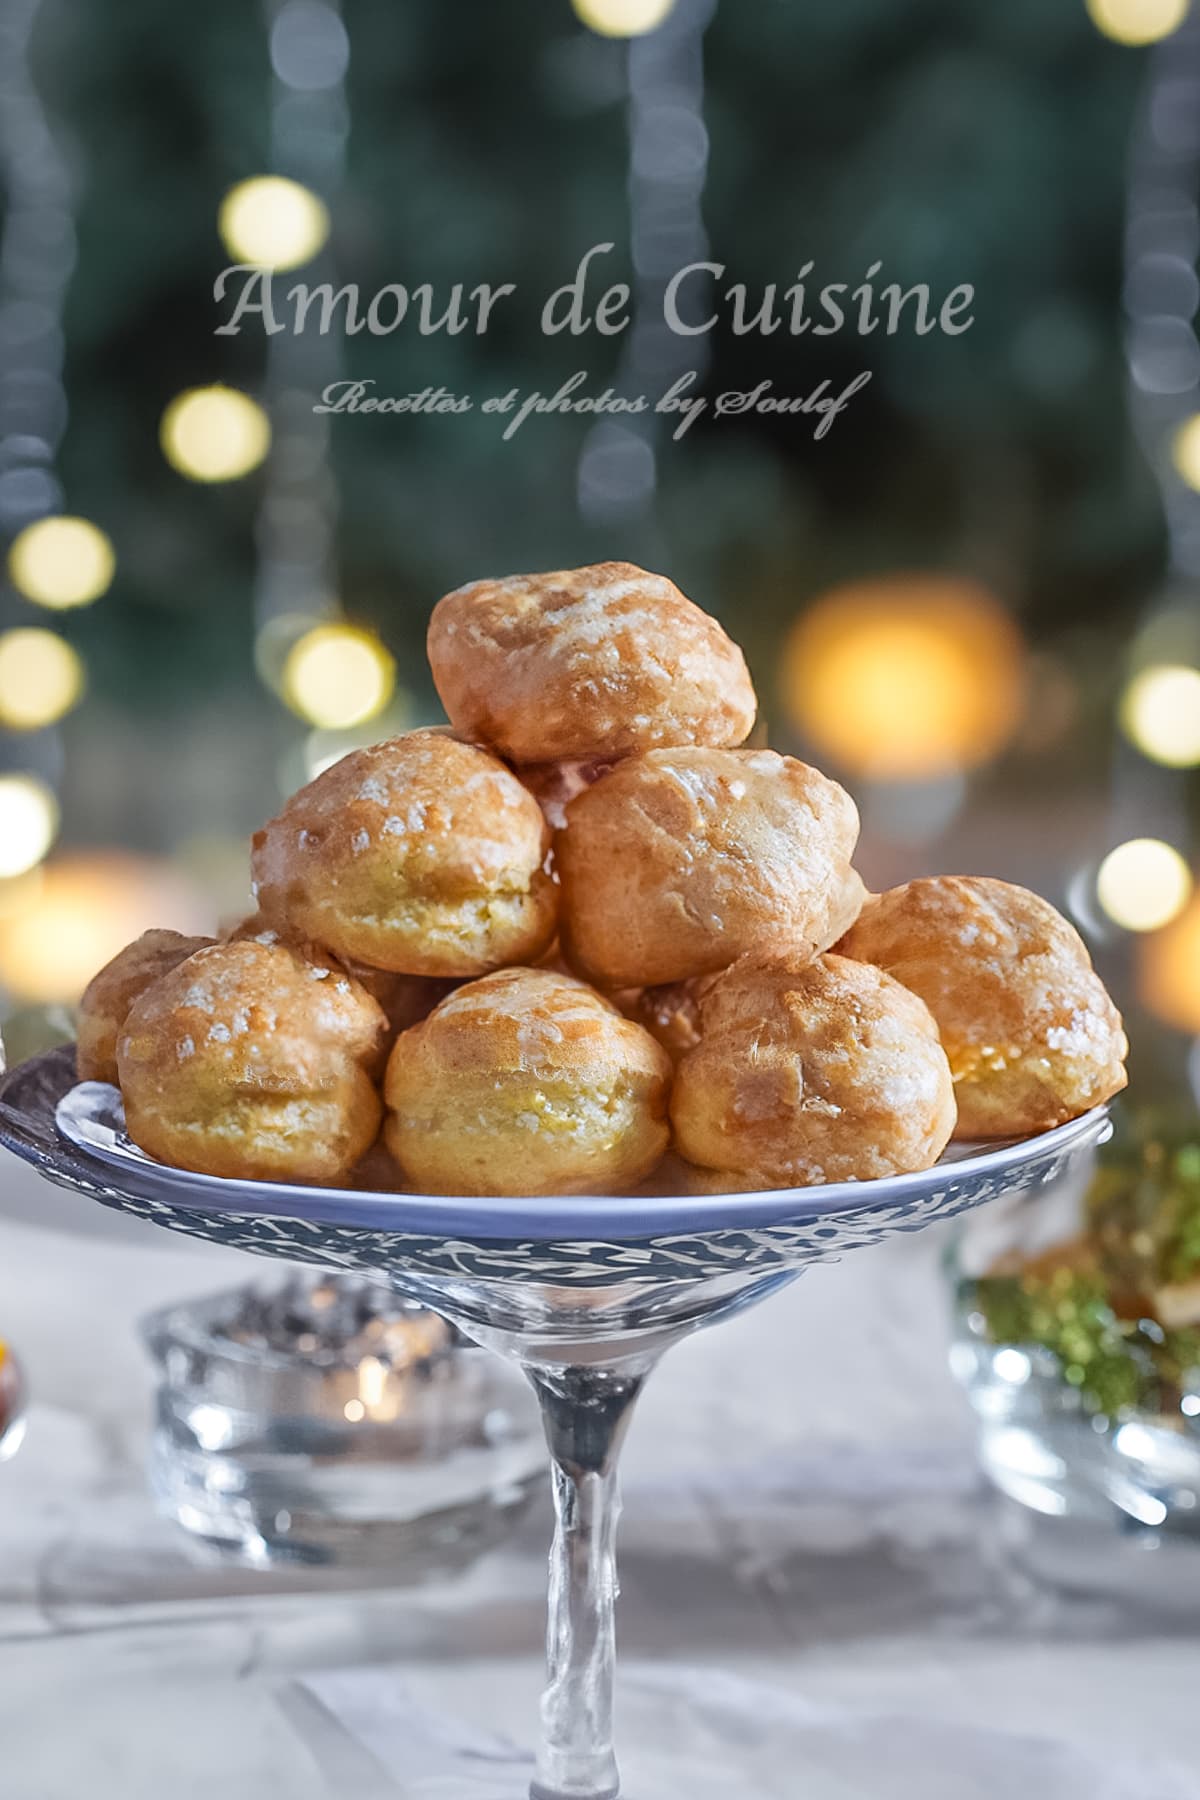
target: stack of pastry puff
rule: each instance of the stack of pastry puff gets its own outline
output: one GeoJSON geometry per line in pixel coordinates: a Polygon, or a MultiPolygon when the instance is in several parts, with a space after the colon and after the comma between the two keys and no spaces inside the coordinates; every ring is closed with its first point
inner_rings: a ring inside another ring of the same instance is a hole
{"type": "Polygon", "coordinates": [[[637,1191],[647,1183],[718,1192],[868,1179],[931,1167],[952,1137],[1002,1138],[1047,1130],[1107,1099],[1125,1083],[1122,1023],[1073,928],[1035,894],[994,879],[930,877],[869,897],[853,866],[859,819],[850,795],[815,768],[765,748],[743,748],[755,722],[756,698],[739,648],[668,580],[619,562],[572,571],[475,582],[446,596],[432,613],[428,656],[450,723],[351,752],[294,795],[252,841],[254,914],[219,942],[150,932],[98,973],[81,1002],[79,1076],[120,1084],[130,1136],[158,1160],[219,1176],[495,1196],[637,1191]]]}

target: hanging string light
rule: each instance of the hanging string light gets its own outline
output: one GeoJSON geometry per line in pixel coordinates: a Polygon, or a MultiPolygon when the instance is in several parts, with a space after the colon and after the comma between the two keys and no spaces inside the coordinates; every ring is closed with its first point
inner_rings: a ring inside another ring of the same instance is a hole
{"type": "Polygon", "coordinates": [[[1118,701],[1118,737],[1110,827],[1118,846],[1100,864],[1094,891],[1100,908],[1119,928],[1139,934],[1137,960],[1142,998],[1161,1019],[1200,1032],[1193,974],[1199,915],[1192,871],[1178,846],[1188,846],[1188,812],[1181,772],[1200,765],[1200,402],[1200,349],[1193,323],[1200,294],[1194,264],[1200,233],[1200,140],[1194,124],[1200,105],[1200,19],[1184,0],[1088,0],[1098,27],[1123,43],[1144,43],[1165,38],[1152,53],[1140,117],[1132,139],[1126,223],[1124,300],[1132,417],[1141,446],[1159,481],[1168,534],[1168,576],[1165,594],[1150,608],[1136,639],[1131,671],[1118,701]],[[1156,836],[1141,835],[1152,821],[1156,836]]]}
{"type": "Polygon", "coordinates": [[[55,794],[48,784],[37,776],[22,773],[0,774],[0,880],[24,875],[40,863],[54,842],[59,825],[59,810],[55,794]]]}
{"type": "Polygon", "coordinates": [[[1200,578],[1200,508],[1193,501],[1200,469],[1200,347],[1192,324],[1200,292],[1194,269],[1197,235],[1200,231],[1200,139],[1194,129],[1195,110],[1200,103],[1200,17],[1192,13],[1174,37],[1153,50],[1140,116],[1132,138],[1126,219],[1124,301],[1133,422],[1147,460],[1158,475],[1168,530],[1171,575],[1200,578]]]}
{"type": "Polygon", "coordinates": [[[195,481],[210,483],[239,479],[258,467],[267,455],[272,437],[267,413],[249,395],[219,384],[185,391],[168,404],[161,421],[160,442],[166,459],[182,474],[195,481]]]}
{"type": "Polygon", "coordinates": [[[62,306],[76,256],[72,185],[66,160],[51,130],[31,75],[30,46],[41,0],[10,0],[0,12],[0,169],[5,201],[4,229],[0,239],[0,531],[7,535],[60,509],[63,495],[53,466],[66,419],[66,401],[62,383],[62,306]]]}
{"type": "Polygon", "coordinates": [[[1155,665],[1147,666],[1131,679],[1121,699],[1120,720],[1127,737],[1147,758],[1171,768],[1188,768],[1200,765],[1200,669],[1184,665],[1155,665]]]}
{"type": "Polygon", "coordinates": [[[48,119],[32,74],[32,44],[41,0],[8,0],[0,10],[0,188],[5,203],[0,235],[0,544],[7,544],[0,598],[0,684],[0,724],[12,733],[43,734],[19,759],[34,761],[41,773],[13,772],[0,776],[0,878],[20,877],[36,867],[52,845],[58,829],[59,806],[44,772],[61,767],[61,748],[53,728],[83,694],[84,668],[78,653],[55,632],[25,627],[28,602],[57,611],[91,604],[109,588],[117,565],[112,542],[94,522],[63,513],[64,497],[55,464],[69,412],[63,382],[63,307],[77,256],[71,159],[48,119]]]}
{"type": "Polygon", "coordinates": [[[293,269],[310,260],[324,245],[329,235],[330,217],[324,202],[303,184],[283,177],[271,176],[246,179],[228,191],[218,213],[218,230],[226,249],[237,261],[275,270],[293,269]]]}
{"type": "Polygon", "coordinates": [[[1122,929],[1139,933],[1159,930],[1180,914],[1190,899],[1193,887],[1192,877],[1186,861],[1174,847],[1156,838],[1139,838],[1128,841],[1109,852],[1100,865],[1096,884],[1098,901],[1109,918],[1122,929]]]}
{"type": "Polygon", "coordinates": [[[16,731],[34,731],[54,723],[78,703],[85,687],[83,663],[71,645],[54,632],[38,628],[18,628],[0,634],[0,725],[16,731]]]}
{"type": "Polygon", "coordinates": [[[601,35],[613,37],[634,37],[656,30],[673,10],[677,0],[572,0],[573,9],[581,22],[601,35]]]}
{"type": "Polygon", "coordinates": [[[1104,35],[1123,45],[1141,46],[1163,39],[1178,29],[1187,15],[1190,0],[1086,0],[1088,12],[1093,22],[1104,35]]]}
{"type": "Polygon", "coordinates": [[[292,646],[283,665],[281,694],[296,713],[312,725],[326,729],[345,730],[378,717],[391,700],[395,685],[395,661],[373,633],[347,624],[333,623],[308,629],[292,646]]]}
{"type": "Polygon", "coordinates": [[[56,515],[25,526],[16,536],[8,552],[8,571],[14,584],[26,598],[39,605],[56,610],[88,605],[100,597],[110,587],[115,571],[115,554],[108,536],[88,520],[56,515]]]}
{"type": "MultiPolygon", "coordinates": [[[[337,333],[279,333],[269,340],[265,401],[273,434],[257,522],[256,663],[261,677],[298,716],[317,728],[349,730],[379,716],[392,698],[395,664],[375,635],[342,620],[335,545],[339,503],[329,452],[328,418],[312,410],[321,392],[341,374],[337,333]]],[[[349,119],[344,80],[351,50],[337,0],[266,0],[271,63],[271,161],[278,174],[253,178],[231,191],[222,207],[220,228],[227,247],[260,266],[284,268],[314,259],[318,279],[331,279],[329,204],[342,184],[349,119]]],[[[300,753],[284,758],[287,783],[305,760],[300,753]]]]}
{"type": "MultiPolygon", "coordinates": [[[[634,275],[631,326],[624,336],[616,386],[619,393],[662,393],[691,371],[698,386],[707,365],[706,339],[685,337],[667,328],[662,307],[666,285],[677,269],[708,254],[701,204],[708,163],[708,137],[704,119],[703,35],[716,0],[574,0],[576,14],[591,28],[608,36],[627,36],[630,242],[634,275]]],[[[578,504],[585,519],[599,524],[650,516],[658,481],[657,441],[663,424],[653,410],[646,415],[598,421],[584,440],[577,475],[578,504]]]]}
{"type": "Polygon", "coordinates": [[[1170,445],[1171,459],[1178,476],[1192,489],[1200,491],[1200,414],[1193,414],[1175,429],[1170,445]]]}

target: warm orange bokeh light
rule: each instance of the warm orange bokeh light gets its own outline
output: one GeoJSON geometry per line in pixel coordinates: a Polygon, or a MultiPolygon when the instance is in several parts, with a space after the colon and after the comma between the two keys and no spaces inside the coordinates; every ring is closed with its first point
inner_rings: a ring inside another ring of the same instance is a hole
{"type": "Polygon", "coordinates": [[[963,578],[934,574],[885,577],[835,588],[818,600],[793,628],[785,653],[781,696],[789,719],[819,748],[850,772],[874,779],[922,780],[977,766],[1002,750],[1019,721],[1023,704],[1025,661],[1023,639],[1009,614],[986,589],[963,578]]]}
{"type": "Polygon", "coordinates": [[[1144,1004],[1162,1021],[1183,1031],[1200,1035],[1200,897],[1196,897],[1172,922],[1159,931],[1141,938],[1138,943],[1139,992],[1144,1004]]]}
{"type": "Polygon", "coordinates": [[[0,916],[0,983],[15,1000],[31,1004],[74,1003],[96,970],[144,930],[161,925],[187,932],[205,930],[206,911],[192,888],[165,864],[148,858],[101,852],[60,857],[46,864],[31,889],[28,905],[15,904],[0,916]]]}

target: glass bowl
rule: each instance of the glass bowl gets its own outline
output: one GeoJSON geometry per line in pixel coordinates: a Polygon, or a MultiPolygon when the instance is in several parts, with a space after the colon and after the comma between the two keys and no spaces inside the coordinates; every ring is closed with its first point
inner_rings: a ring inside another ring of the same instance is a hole
{"type": "Polygon", "coordinates": [[[972,1407],[980,1467],[991,1486],[1010,1504],[1006,1544],[1027,1573],[1049,1586],[1150,1604],[1153,1609],[1200,1611],[1200,1367],[1170,1353],[1175,1340],[1152,1318],[1117,1322],[1073,1250],[1082,1237],[1093,1165],[1084,1159],[1052,1188],[1008,1195],[989,1208],[959,1220],[945,1258],[953,1313],[950,1367],[972,1407]],[[1016,1270],[1035,1271],[1033,1290],[1016,1270]]]}

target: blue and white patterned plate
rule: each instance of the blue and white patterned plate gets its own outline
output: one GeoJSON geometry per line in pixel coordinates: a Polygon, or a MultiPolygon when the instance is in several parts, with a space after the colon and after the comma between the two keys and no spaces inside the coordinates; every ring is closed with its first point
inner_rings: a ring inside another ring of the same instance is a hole
{"type": "Polygon", "coordinates": [[[477,1198],[368,1191],[219,1178],[170,1167],[150,1157],[126,1135],[122,1097],[115,1087],[89,1082],[73,1086],[57,1104],[56,1127],[69,1142],[122,1174],[135,1169],[140,1179],[155,1182],[163,1193],[191,1205],[218,1204],[226,1211],[234,1197],[247,1213],[319,1218],[347,1224],[484,1237],[511,1238],[514,1222],[531,1238],[549,1240],[594,1233],[608,1238],[639,1239],[671,1231],[699,1231],[773,1225],[874,1207],[885,1189],[889,1201],[916,1198],[953,1176],[970,1179],[985,1168],[993,1174],[1026,1161],[1034,1141],[1047,1151],[1086,1128],[1095,1114],[1036,1139],[989,1146],[952,1145],[935,1170],[890,1179],[758,1192],[695,1196],[477,1198]]]}
{"type": "Polygon", "coordinates": [[[764,1273],[829,1258],[993,1199],[1054,1181],[1110,1131],[1104,1108],[1034,1139],[961,1153],[928,1171],[886,1180],[744,1194],[636,1197],[588,1196],[486,1199],[361,1191],[221,1179],[170,1168],[147,1157],[125,1136],[118,1092],[99,1084],[76,1084],[73,1046],[62,1046],[18,1067],[0,1081],[0,1141],[52,1181],[159,1225],[262,1253],[364,1270],[597,1287],[617,1281],[708,1278],[752,1267],[764,1273]]]}

